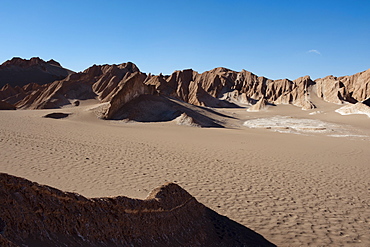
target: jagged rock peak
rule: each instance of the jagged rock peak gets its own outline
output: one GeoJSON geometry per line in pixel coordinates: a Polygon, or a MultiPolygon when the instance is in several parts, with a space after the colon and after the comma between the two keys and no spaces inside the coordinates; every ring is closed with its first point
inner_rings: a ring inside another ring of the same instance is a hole
{"type": "Polygon", "coordinates": [[[220,73],[234,72],[236,72],[232,70],[224,67],[217,67],[207,72],[220,73]]]}
{"type": "Polygon", "coordinates": [[[174,208],[180,205],[182,205],[188,201],[195,198],[192,196],[185,190],[178,185],[174,183],[167,183],[151,191],[147,197],[146,200],[154,199],[159,202],[166,206],[168,209],[174,208]]]}
{"type": "Polygon", "coordinates": [[[33,57],[30,59],[23,59],[19,57],[14,57],[10,60],[8,60],[4,62],[1,66],[11,66],[11,65],[20,67],[24,68],[25,67],[30,67],[39,65],[43,65],[47,64],[56,66],[61,67],[60,63],[52,59],[48,61],[47,62],[42,59],[38,57],[33,57]]]}
{"type": "Polygon", "coordinates": [[[47,63],[51,65],[53,65],[61,67],[61,64],[53,59],[50,59],[50,60],[45,63],[47,63]]]}
{"type": "Polygon", "coordinates": [[[264,110],[267,108],[268,101],[267,103],[267,101],[263,96],[258,102],[249,108],[248,109],[247,111],[252,112],[256,112],[264,110]]]}
{"type": "Polygon", "coordinates": [[[69,75],[75,73],[72,71],[62,67],[59,63],[54,60],[45,61],[38,57],[34,57],[30,59],[23,59],[18,57],[14,57],[14,58],[3,63],[0,67],[0,88],[9,83],[12,87],[19,86],[21,87],[27,84],[32,83],[37,83],[41,85],[46,84],[53,82],[57,80],[61,80],[65,78],[69,75]]]}
{"type": "Polygon", "coordinates": [[[91,70],[95,70],[98,69],[105,72],[113,72],[118,69],[121,70],[125,69],[129,72],[131,73],[140,72],[139,68],[133,63],[131,62],[126,62],[128,63],[115,64],[111,64],[97,65],[95,64],[88,68],[83,71],[83,73],[85,73],[89,74],[91,70]]]}

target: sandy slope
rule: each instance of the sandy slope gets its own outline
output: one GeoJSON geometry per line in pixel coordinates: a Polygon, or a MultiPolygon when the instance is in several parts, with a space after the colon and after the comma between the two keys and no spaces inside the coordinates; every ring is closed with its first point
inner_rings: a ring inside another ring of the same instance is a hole
{"type": "Polygon", "coordinates": [[[223,113],[236,117],[227,123],[230,129],[209,129],[179,126],[173,122],[161,123],[131,123],[98,120],[89,109],[96,102],[86,101],[79,106],[57,110],[21,111],[0,111],[0,171],[19,176],[64,190],[77,192],[89,197],[122,195],[144,198],[150,190],[168,181],[176,182],[207,206],[256,231],[278,246],[353,246],[369,246],[370,210],[370,137],[369,118],[365,116],[341,116],[333,111],[341,106],[327,105],[323,102],[319,104],[319,108],[311,111],[303,111],[293,106],[282,106],[271,108],[266,112],[251,113],[241,109],[219,109],[223,113]],[[252,129],[242,125],[245,120],[273,117],[277,115],[325,121],[340,126],[332,133],[281,133],[273,129],[252,129]],[[74,113],[65,119],[47,119],[40,116],[56,111],[74,113]],[[317,110],[320,114],[309,115],[317,110]]]}

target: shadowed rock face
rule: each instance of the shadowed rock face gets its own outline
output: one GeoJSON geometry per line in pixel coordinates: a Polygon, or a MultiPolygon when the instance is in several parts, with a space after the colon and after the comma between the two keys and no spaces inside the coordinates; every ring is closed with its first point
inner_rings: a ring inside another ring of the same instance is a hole
{"type": "MultiPolygon", "coordinates": [[[[221,115],[207,108],[192,105],[176,99],[159,95],[140,95],[122,106],[115,114],[113,119],[127,119],[139,122],[162,122],[175,120],[183,114],[185,114],[193,120],[194,124],[189,126],[209,127],[220,128],[224,127],[222,122],[215,120],[221,115]]],[[[222,115],[223,119],[231,118],[230,116],[222,115]]]]}
{"type": "Polygon", "coordinates": [[[0,110],[16,110],[16,107],[13,105],[7,102],[0,100],[0,110]]]}
{"type": "Polygon", "coordinates": [[[258,102],[249,108],[248,111],[252,112],[257,111],[259,111],[263,110],[267,108],[267,103],[266,99],[262,98],[258,101],[258,102]]]}
{"type": "Polygon", "coordinates": [[[14,58],[3,63],[0,67],[0,89],[7,84],[13,87],[18,86],[22,87],[23,86],[30,83],[37,83],[41,85],[44,84],[50,83],[56,80],[61,80],[65,78],[70,74],[74,73],[74,72],[64,68],[57,62],[53,60],[47,61],[47,62],[39,58],[35,57],[29,60],[18,58],[14,58]]]}
{"type": "Polygon", "coordinates": [[[74,193],[63,192],[50,187],[37,184],[21,178],[0,173],[0,242],[1,246],[21,246],[25,244],[29,246],[275,246],[260,235],[245,227],[215,212],[201,204],[192,196],[176,184],[170,183],[152,191],[145,200],[131,199],[126,197],[104,198],[87,198],[74,193]]]}
{"type": "Polygon", "coordinates": [[[117,113],[121,108],[123,106],[132,100],[142,95],[146,95],[146,94],[150,95],[154,93],[153,87],[147,85],[143,83],[146,77],[143,73],[135,72],[125,80],[122,80],[120,84],[118,89],[111,97],[110,102],[110,106],[104,117],[108,119],[112,119],[116,117],[117,113]]]}
{"type": "Polygon", "coordinates": [[[370,107],[370,98],[369,98],[364,101],[362,103],[370,107]]]}

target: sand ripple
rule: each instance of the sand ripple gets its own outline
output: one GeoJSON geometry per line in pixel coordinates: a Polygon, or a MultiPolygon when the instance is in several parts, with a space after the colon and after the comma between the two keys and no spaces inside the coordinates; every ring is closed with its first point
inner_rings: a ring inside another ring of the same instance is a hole
{"type": "MultiPolygon", "coordinates": [[[[167,181],[176,182],[205,205],[256,231],[279,246],[345,246],[349,245],[370,246],[369,228],[370,224],[370,175],[368,141],[359,139],[335,138],[326,136],[284,135],[277,133],[246,128],[233,130],[189,128],[170,123],[164,124],[126,124],[96,120],[80,121],[84,113],[74,114],[67,118],[58,120],[41,118],[47,111],[21,111],[14,113],[1,112],[0,141],[1,172],[5,172],[65,190],[77,192],[89,197],[125,195],[131,197],[145,198],[151,188],[156,187],[167,181]]],[[[278,118],[285,123],[290,123],[289,130],[300,131],[294,119],[278,118]]],[[[311,127],[311,121],[304,124],[298,123],[300,127],[311,127]]],[[[335,129],[330,125],[322,125],[327,129],[335,129]]]]}

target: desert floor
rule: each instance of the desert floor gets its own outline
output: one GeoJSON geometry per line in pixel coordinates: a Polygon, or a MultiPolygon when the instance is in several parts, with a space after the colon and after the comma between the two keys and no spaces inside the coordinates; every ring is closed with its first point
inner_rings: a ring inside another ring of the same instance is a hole
{"type": "Polygon", "coordinates": [[[85,101],[79,106],[53,110],[36,110],[0,111],[0,171],[25,178],[63,190],[76,192],[88,197],[98,197],[124,195],[130,197],[145,198],[149,191],[167,181],[176,182],[205,205],[261,234],[266,238],[279,246],[370,246],[370,118],[362,115],[341,116],[333,111],[341,106],[321,103],[316,110],[303,111],[293,106],[278,106],[259,113],[247,112],[244,108],[234,109],[216,109],[220,112],[235,117],[227,120],[229,128],[222,129],[181,126],[174,122],[158,123],[140,123],[99,120],[94,113],[94,101],[85,101]],[[62,112],[73,113],[69,117],[62,119],[50,119],[41,117],[50,112],[62,112]],[[320,120],[318,128],[314,129],[316,122],[302,121],[307,124],[301,128],[297,119],[320,120]],[[256,128],[249,128],[242,123],[251,120],[256,128]],[[281,126],[289,122],[291,127],[281,126]],[[271,127],[271,120],[276,124],[271,127]]]}

